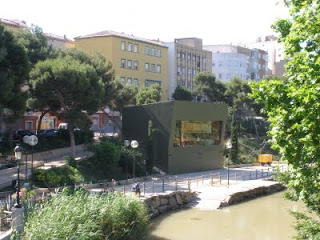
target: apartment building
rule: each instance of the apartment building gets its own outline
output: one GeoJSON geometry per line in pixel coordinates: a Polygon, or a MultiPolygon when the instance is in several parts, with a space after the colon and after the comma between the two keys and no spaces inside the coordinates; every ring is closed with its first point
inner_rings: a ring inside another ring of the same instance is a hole
{"type": "Polygon", "coordinates": [[[268,54],[268,67],[270,71],[270,75],[282,77],[285,72],[285,67],[284,52],[283,43],[279,43],[276,36],[270,35],[269,36],[265,36],[257,38],[258,39],[254,42],[248,43],[244,43],[238,44],[244,47],[252,49],[254,48],[263,50],[267,52],[268,54]]]}
{"type": "Polygon", "coordinates": [[[116,78],[120,80],[124,84],[134,85],[134,86],[139,88],[153,84],[158,84],[162,89],[162,100],[167,100],[168,78],[168,47],[160,43],[159,41],[151,40],[112,31],[103,31],[100,32],[77,37],[75,39],[76,48],[80,49],[92,55],[96,52],[98,52],[104,56],[107,60],[111,62],[115,71],[116,78]]]}
{"type": "Polygon", "coordinates": [[[232,78],[237,77],[247,81],[249,79],[254,80],[259,80],[263,78],[268,75],[267,56],[267,52],[259,49],[250,49],[239,46],[233,45],[207,45],[203,48],[213,53],[212,54],[212,71],[218,79],[224,82],[229,82],[232,78]]]}
{"type": "Polygon", "coordinates": [[[70,48],[76,47],[75,46],[74,41],[70,39],[67,38],[65,34],[63,37],[55,34],[49,33],[44,33],[44,35],[47,39],[48,45],[50,45],[54,47],[59,48],[63,50],[70,48]]]}
{"type": "Polygon", "coordinates": [[[5,18],[0,18],[0,24],[2,24],[7,27],[13,30],[16,30],[27,29],[28,27],[25,21],[15,20],[3,19],[5,18]]]}
{"type": "Polygon", "coordinates": [[[168,43],[163,43],[168,47],[169,63],[169,78],[168,95],[170,99],[176,87],[179,86],[189,89],[191,91],[193,91],[195,87],[194,81],[195,79],[195,75],[200,72],[212,72],[212,56],[211,52],[203,49],[202,39],[196,38],[183,38],[179,39],[175,39],[174,42],[168,43]]]}

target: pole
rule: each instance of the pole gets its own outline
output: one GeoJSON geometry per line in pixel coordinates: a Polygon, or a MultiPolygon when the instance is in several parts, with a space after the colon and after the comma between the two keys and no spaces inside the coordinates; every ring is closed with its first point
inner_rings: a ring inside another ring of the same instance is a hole
{"type": "Polygon", "coordinates": [[[135,158],[133,158],[133,178],[135,178],[135,167],[136,169],[135,162],[135,158]]]}
{"type": "Polygon", "coordinates": [[[128,164],[127,155],[126,158],[126,183],[128,183],[128,164]]]}
{"type": "Polygon", "coordinates": [[[31,177],[30,184],[31,182],[30,187],[31,191],[33,188],[33,179],[32,181],[33,177],[33,156],[34,148],[32,145],[32,152],[31,167],[31,177]]]}
{"type": "Polygon", "coordinates": [[[25,166],[26,164],[25,169],[25,178],[27,181],[28,177],[28,174],[27,169],[28,171],[27,164],[27,150],[25,153],[25,166]]]}
{"type": "Polygon", "coordinates": [[[227,184],[229,187],[229,156],[227,159],[227,184]]]}
{"type": "Polygon", "coordinates": [[[20,206],[20,164],[18,159],[17,166],[17,193],[16,191],[17,197],[17,203],[16,207],[19,208],[20,208],[21,204],[20,206]]]}

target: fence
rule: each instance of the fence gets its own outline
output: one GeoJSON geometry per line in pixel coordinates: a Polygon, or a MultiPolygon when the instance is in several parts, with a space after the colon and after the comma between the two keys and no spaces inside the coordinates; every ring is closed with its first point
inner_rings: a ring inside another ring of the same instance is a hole
{"type": "MultiPolygon", "coordinates": [[[[197,188],[207,186],[223,186],[235,184],[245,181],[268,178],[277,173],[279,171],[281,172],[289,170],[287,165],[283,165],[280,167],[270,167],[256,170],[252,169],[233,169],[232,172],[227,171],[210,174],[205,174],[198,177],[154,177],[147,179],[140,184],[140,191],[142,195],[146,195],[164,192],[169,191],[174,191],[185,190],[189,191],[193,190],[197,190],[197,188]]],[[[120,186],[119,185],[115,186],[110,183],[101,184],[97,187],[89,190],[93,193],[97,193],[106,191],[111,192],[115,191],[117,192],[121,192],[125,194],[132,192],[132,185],[125,184],[120,186]]]]}

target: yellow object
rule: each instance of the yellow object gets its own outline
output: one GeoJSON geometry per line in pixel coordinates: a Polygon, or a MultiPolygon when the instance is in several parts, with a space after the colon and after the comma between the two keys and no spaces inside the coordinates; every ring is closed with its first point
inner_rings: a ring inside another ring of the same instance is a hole
{"type": "Polygon", "coordinates": [[[261,154],[259,155],[258,156],[258,162],[262,163],[262,164],[266,163],[270,163],[271,164],[273,157],[273,155],[271,154],[261,154]]]}

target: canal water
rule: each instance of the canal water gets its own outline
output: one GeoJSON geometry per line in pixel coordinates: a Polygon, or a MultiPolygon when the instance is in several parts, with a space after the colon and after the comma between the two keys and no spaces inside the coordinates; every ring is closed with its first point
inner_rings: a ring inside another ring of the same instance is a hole
{"type": "Polygon", "coordinates": [[[218,210],[212,211],[193,209],[189,209],[171,212],[160,216],[152,220],[148,240],[257,240],[282,240],[291,239],[295,235],[295,231],[293,225],[295,219],[287,210],[299,211],[303,211],[303,204],[283,199],[283,192],[270,195],[246,202],[218,210]]]}

